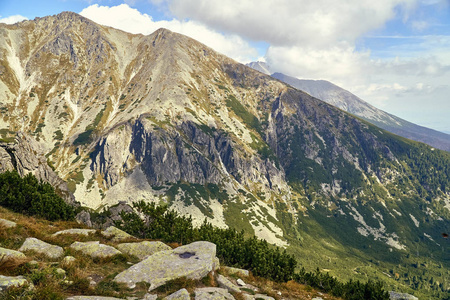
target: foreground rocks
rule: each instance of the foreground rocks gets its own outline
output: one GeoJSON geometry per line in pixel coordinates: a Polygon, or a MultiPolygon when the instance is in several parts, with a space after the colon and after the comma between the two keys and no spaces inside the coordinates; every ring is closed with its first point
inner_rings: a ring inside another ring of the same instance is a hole
{"type": "Polygon", "coordinates": [[[146,258],[151,255],[156,254],[154,253],[167,250],[171,250],[172,248],[165,244],[161,242],[157,241],[153,242],[147,241],[142,241],[144,242],[126,243],[118,244],[117,247],[122,253],[134,256],[142,260],[146,258]]]}
{"type": "Polygon", "coordinates": [[[13,277],[9,276],[4,276],[0,275],[0,292],[1,292],[11,287],[19,287],[25,285],[29,285],[29,282],[22,276],[17,276],[13,277]]]}
{"type": "Polygon", "coordinates": [[[195,242],[188,245],[179,247],[175,249],[157,252],[146,259],[117,275],[114,279],[115,282],[127,284],[130,288],[134,287],[138,282],[146,282],[150,284],[149,290],[153,290],[171,280],[182,277],[190,279],[201,279],[214,269],[215,265],[216,245],[209,242],[195,242]]]}
{"type": "Polygon", "coordinates": [[[62,247],[54,245],[49,244],[38,239],[34,238],[30,237],[32,238],[27,238],[23,244],[19,249],[19,251],[33,251],[40,254],[44,255],[50,258],[51,259],[58,259],[63,257],[64,255],[64,251],[62,247]]]}
{"type": "Polygon", "coordinates": [[[102,244],[98,241],[93,241],[89,242],[74,242],[74,243],[70,245],[70,248],[76,251],[79,251],[86,255],[87,255],[95,259],[103,259],[110,258],[116,255],[123,254],[118,250],[114,248],[114,247],[103,244],[102,244]]]}

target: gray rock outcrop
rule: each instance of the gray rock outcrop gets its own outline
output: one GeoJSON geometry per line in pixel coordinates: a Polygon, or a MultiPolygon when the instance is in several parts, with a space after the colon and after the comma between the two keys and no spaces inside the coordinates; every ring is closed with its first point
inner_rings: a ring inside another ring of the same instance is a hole
{"type": "Polygon", "coordinates": [[[225,289],[221,288],[205,287],[207,288],[201,288],[195,289],[195,300],[232,300],[236,299],[225,289]]]}
{"type": "Polygon", "coordinates": [[[229,279],[219,274],[217,278],[217,282],[219,285],[219,287],[227,289],[229,292],[236,293],[240,293],[241,291],[239,287],[231,282],[229,279]]]}
{"type": "Polygon", "coordinates": [[[389,292],[390,300],[418,300],[418,298],[412,295],[405,293],[400,293],[392,291],[389,292]]]}
{"type": "Polygon", "coordinates": [[[184,288],[177,291],[178,292],[173,293],[168,296],[162,299],[167,300],[190,300],[190,296],[188,291],[184,288]]]}
{"type": "Polygon", "coordinates": [[[22,252],[8,249],[0,247],[0,259],[10,259],[21,258],[25,258],[26,256],[22,252]]]}
{"type": "Polygon", "coordinates": [[[93,234],[97,231],[94,229],[69,229],[65,230],[59,231],[53,234],[52,236],[65,235],[71,234],[76,235],[81,235],[88,236],[89,234],[93,234]]]}
{"type": "Polygon", "coordinates": [[[108,228],[101,232],[103,236],[104,236],[111,239],[114,242],[118,242],[129,239],[134,239],[136,238],[126,232],[113,226],[109,226],[108,228]]]}
{"type": "Polygon", "coordinates": [[[116,246],[122,253],[135,256],[141,260],[142,260],[155,253],[160,251],[171,250],[169,246],[161,242],[157,241],[142,241],[144,242],[128,243],[123,243],[116,246]]]}
{"type": "Polygon", "coordinates": [[[4,219],[0,219],[0,226],[2,226],[6,228],[13,228],[17,226],[17,224],[15,222],[4,219]]]}
{"type": "Polygon", "coordinates": [[[10,276],[6,276],[0,275],[0,292],[5,290],[11,287],[19,287],[24,285],[29,284],[27,280],[22,276],[16,276],[12,277],[10,276]]]}
{"type": "Polygon", "coordinates": [[[177,278],[184,277],[191,279],[201,279],[214,269],[214,260],[216,253],[216,245],[212,243],[200,241],[202,242],[196,242],[170,250],[157,252],[141,262],[118,274],[113,280],[119,283],[124,283],[133,288],[137,282],[146,282],[150,284],[149,290],[153,290],[169,281],[177,278]]]}
{"type": "Polygon", "coordinates": [[[62,247],[56,245],[52,245],[35,238],[29,237],[31,238],[27,238],[23,244],[19,249],[19,251],[33,251],[37,253],[42,254],[50,258],[51,259],[58,259],[64,256],[64,251],[62,247]]]}
{"type": "Polygon", "coordinates": [[[89,242],[75,242],[70,245],[70,248],[76,251],[80,251],[84,254],[89,256],[95,259],[103,259],[110,258],[116,255],[121,254],[121,252],[113,247],[108,245],[102,244],[101,245],[99,241],[93,241],[89,242]]]}
{"type": "Polygon", "coordinates": [[[225,271],[230,274],[235,274],[241,276],[249,276],[249,271],[247,270],[242,269],[238,268],[224,266],[223,268],[224,270],[225,271]]]}
{"type": "Polygon", "coordinates": [[[94,296],[72,296],[65,299],[68,300],[122,300],[124,299],[112,297],[94,296]]]}

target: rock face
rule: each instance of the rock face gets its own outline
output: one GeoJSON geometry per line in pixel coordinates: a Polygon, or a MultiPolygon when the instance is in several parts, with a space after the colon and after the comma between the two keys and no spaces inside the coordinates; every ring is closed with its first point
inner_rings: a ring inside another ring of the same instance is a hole
{"type": "Polygon", "coordinates": [[[121,252],[113,247],[108,245],[102,244],[101,245],[99,241],[94,241],[90,242],[74,242],[74,243],[70,245],[70,248],[76,251],[80,251],[84,254],[90,256],[95,259],[104,259],[112,257],[116,255],[121,254],[121,252]]]}
{"type": "Polygon", "coordinates": [[[54,245],[49,244],[38,239],[34,238],[30,237],[32,238],[27,238],[23,244],[19,249],[19,251],[33,251],[44,255],[52,259],[58,259],[63,257],[64,255],[64,251],[62,247],[54,245]]]}
{"type": "Polygon", "coordinates": [[[154,242],[148,241],[144,241],[142,242],[130,243],[126,243],[118,244],[117,247],[121,252],[126,254],[135,256],[142,260],[155,253],[161,251],[172,250],[169,246],[163,243],[158,241],[154,242]]]}
{"type": "Polygon", "coordinates": [[[191,279],[201,279],[214,269],[214,260],[216,253],[216,246],[208,242],[195,242],[188,245],[182,246],[172,250],[163,251],[157,252],[141,262],[118,274],[113,280],[119,283],[124,283],[133,288],[137,282],[146,282],[150,284],[149,290],[153,290],[169,281],[177,278],[184,277],[191,279]]]}

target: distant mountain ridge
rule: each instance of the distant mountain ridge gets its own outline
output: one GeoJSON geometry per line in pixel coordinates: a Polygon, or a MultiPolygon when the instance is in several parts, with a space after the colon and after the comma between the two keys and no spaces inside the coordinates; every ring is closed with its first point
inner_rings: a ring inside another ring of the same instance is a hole
{"type": "Polygon", "coordinates": [[[252,68],[282,81],[311,95],[328,103],[363,119],[381,128],[403,137],[425,143],[441,150],[450,151],[450,134],[443,133],[429,128],[418,125],[388,113],[373,106],[346,90],[328,81],[322,80],[312,80],[298,79],[278,72],[272,73],[270,68],[265,62],[253,62],[246,65],[252,68]]]}

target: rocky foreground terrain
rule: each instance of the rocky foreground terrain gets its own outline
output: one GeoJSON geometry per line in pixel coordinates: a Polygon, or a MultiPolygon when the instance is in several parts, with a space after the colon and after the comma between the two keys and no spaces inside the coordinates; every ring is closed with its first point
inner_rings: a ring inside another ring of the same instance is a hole
{"type": "Polygon", "coordinates": [[[121,230],[111,226],[103,230],[81,228],[75,223],[64,222],[54,223],[13,214],[0,208],[0,217],[6,217],[11,220],[0,219],[0,243],[5,244],[11,243],[10,248],[0,248],[0,299],[66,299],[71,300],[156,299],[284,299],[338,299],[293,282],[279,284],[252,276],[249,271],[220,265],[216,252],[216,247],[213,243],[201,241],[182,246],[165,244],[158,241],[139,240],[121,230]],[[61,229],[75,225],[78,228],[61,229]]]}

